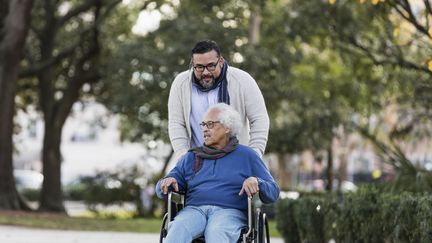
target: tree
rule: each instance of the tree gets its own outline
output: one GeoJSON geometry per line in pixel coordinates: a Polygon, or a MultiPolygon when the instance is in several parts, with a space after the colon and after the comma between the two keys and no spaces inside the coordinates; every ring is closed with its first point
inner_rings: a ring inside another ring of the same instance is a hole
{"type": "MultiPolygon", "coordinates": [[[[296,48],[301,49],[304,42],[294,41],[298,33],[286,33],[288,10],[282,1],[252,3],[248,1],[241,4],[233,2],[205,4],[194,1],[182,1],[180,5],[173,5],[175,16],[162,21],[159,29],[136,41],[127,43],[121,48],[114,67],[108,68],[108,73],[111,81],[106,83],[108,91],[117,91],[111,95],[102,95],[111,109],[128,117],[123,130],[127,137],[137,140],[145,138],[151,133],[150,139],[159,138],[166,138],[166,103],[169,87],[176,74],[185,69],[189,61],[190,45],[199,39],[208,38],[216,40],[221,46],[224,57],[232,64],[249,71],[263,90],[272,121],[268,151],[283,153],[295,153],[309,148],[328,150],[334,135],[334,128],[347,121],[345,114],[347,99],[353,95],[353,89],[345,89],[345,94],[338,90],[348,87],[350,73],[338,67],[343,61],[327,47],[328,55],[315,62],[313,55],[319,55],[319,45],[326,45],[312,42],[308,45],[315,51],[307,56],[307,50],[299,50],[294,55],[292,49],[296,48]],[[312,63],[318,66],[317,71],[308,75],[308,71],[315,71],[306,67],[312,63]],[[326,72],[332,72],[317,82],[320,77],[326,72]],[[320,90],[323,83],[325,90],[320,90]],[[309,88],[304,92],[303,86],[309,88]],[[121,60],[133,60],[127,62],[121,60]]],[[[324,36],[315,34],[315,41],[324,36]]]]}
{"type": "Polygon", "coordinates": [[[63,126],[71,110],[73,104],[85,94],[91,94],[92,88],[100,79],[99,59],[103,48],[101,41],[104,25],[112,12],[121,1],[117,0],[65,1],[47,1],[37,1],[32,16],[33,20],[26,48],[26,56],[20,76],[23,80],[36,80],[36,82],[26,82],[31,85],[37,85],[39,107],[43,114],[45,125],[42,154],[44,180],[41,194],[39,211],[47,211],[64,212],[61,182],[61,154],[60,149],[63,126]]]}
{"type": "MultiPolygon", "coordinates": [[[[379,72],[370,72],[374,64],[363,57],[348,58],[337,49],[327,26],[327,13],[322,11],[324,3],[316,1],[291,2],[276,1],[267,4],[263,12],[262,35],[260,45],[249,51],[245,50],[245,69],[250,69],[260,83],[263,90],[271,117],[271,126],[267,151],[278,153],[282,158],[285,153],[294,154],[307,150],[312,150],[315,154],[325,152],[327,156],[329,181],[327,188],[331,189],[332,173],[332,143],[341,136],[340,130],[350,132],[352,116],[358,112],[362,113],[378,108],[375,104],[369,102],[374,95],[378,94],[381,76],[379,72]]],[[[280,168],[284,168],[285,161],[280,159],[280,168]]]]}
{"type": "Polygon", "coordinates": [[[19,64],[21,57],[22,50],[28,30],[30,19],[30,12],[33,4],[33,0],[2,0],[0,2],[2,7],[0,11],[0,97],[0,121],[0,178],[2,178],[2,182],[0,186],[0,208],[9,209],[20,209],[25,206],[20,202],[15,185],[13,173],[12,153],[13,149],[12,141],[13,121],[15,105],[14,105],[19,64]]]}
{"type": "Polygon", "coordinates": [[[420,184],[428,180],[423,180],[424,176],[415,177],[416,173],[423,175],[422,169],[414,167],[403,150],[404,144],[418,141],[431,134],[430,126],[432,93],[430,88],[432,71],[430,66],[431,46],[431,35],[429,23],[431,14],[430,1],[406,1],[307,1],[293,1],[290,7],[295,14],[290,26],[301,31],[300,36],[304,41],[317,34],[323,34],[331,40],[331,48],[339,52],[345,63],[356,63],[355,59],[373,63],[370,71],[378,73],[381,78],[375,83],[367,82],[372,88],[371,98],[367,104],[372,109],[355,110],[353,128],[376,146],[384,161],[394,165],[396,170],[399,174],[398,178],[410,176],[412,182],[422,180],[420,184]],[[370,119],[376,117],[380,117],[380,110],[390,105],[396,104],[398,121],[392,124],[377,124],[370,119]],[[384,127],[391,125],[390,130],[384,127]]]}

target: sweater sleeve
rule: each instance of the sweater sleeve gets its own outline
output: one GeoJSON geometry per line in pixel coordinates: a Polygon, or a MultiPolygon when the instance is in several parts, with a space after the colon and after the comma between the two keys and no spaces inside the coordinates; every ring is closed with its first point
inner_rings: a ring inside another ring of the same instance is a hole
{"type": "Polygon", "coordinates": [[[252,170],[254,174],[258,181],[259,187],[259,194],[260,200],[264,203],[272,203],[276,201],[279,197],[279,193],[280,191],[279,187],[272,176],[261,158],[257,156],[253,156],[252,170]]]}
{"type": "Polygon", "coordinates": [[[264,153],[267,142],[270,122],[265,104],[264,98],[256,82],[249,74],[245,73],[246,78],[245,78],[247,82],[245,82],[247,93],[244,97],[246,115],[249,121],[250,126],[250,130],[249,135],[250,135],[249,146],[259,153],[261,157],[264,153]]]}
{"type": "Polygon", "coordinates": [[[182,73],[176,77],[171,87],[169,96],[168,101],[168,127],[169,137],[175,153],[176,157],[178,157],[186,153],[190,147],[189,143],[190,143],[185,121],[184,112],[183,102],[181,96],[182,92],[181,87],[182,89],[181,83],[182,79],[184,79],[186,74],[182,73]]]}
{"type": "Polygon", "coordinates": [[[172,177],[175,178],[178,184],[180,192],[181,191],[185,191],[187,186],[187,183],[185,177],[185,167],[187,162],[188,156],[187,157],[188,153],[179,160],[174,168],[164,177],[159,180],[156,185],[155,188],[156,193],[159,198],[163,199],[164,195],[161,189],[160,184],[162,180],[168,177],[172,177]]]}

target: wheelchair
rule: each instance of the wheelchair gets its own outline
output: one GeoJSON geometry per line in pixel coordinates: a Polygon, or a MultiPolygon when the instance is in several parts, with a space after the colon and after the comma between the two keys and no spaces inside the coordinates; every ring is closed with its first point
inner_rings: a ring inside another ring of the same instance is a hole
{"type": "MultiPolygon", "coordinates": [[[[246,227],[242,229],[237,243],[269,243],[270,239],[268,221],[265,213],[261,212],[259,208],[254,208],[253,198],[248,196],[248,206],[247,215],[248,221],[246,227]]],[[[177,213],[185,206],[185,193],[182,192],[178,193],[173,191],[169,191],[167,196],[166,205],[166,212],[164,215],[161,226],[160,235],[160,243],[163,243],[168,231],[168,223],[172,221],[177,213]]],[[[193,240],[192,243],[205,243],[204,237],[202,237],[193,240]]]]}

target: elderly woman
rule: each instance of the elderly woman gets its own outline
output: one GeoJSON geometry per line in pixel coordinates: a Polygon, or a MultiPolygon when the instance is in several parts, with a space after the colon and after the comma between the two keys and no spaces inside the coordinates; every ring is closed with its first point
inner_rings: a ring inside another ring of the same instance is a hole
{"type": "Polygon", "coordinates": [[[174,169],[164,178],[159,181],[156,186],[156,192],[161,199],[167,193],[170,186],[176,191],[187,191],[186,207],[178,213],[174,220],[170,222],[167,236],[164,242],[189,243],[194,239],[204,235],[207,243],[237,242],[241,230],[246,224],[247,197],[258,193],[261,200],[265,203],[271,203],[277,201],[279,194],[279,188],[259,155],[252,149],[238,143],[237,135],[241,128],[241,122],[239,114],[231,107],[223,103],[219,103],[209,108],[201,124],[204,136],[204,145],[191,150],[179,160],[174,169]]]}

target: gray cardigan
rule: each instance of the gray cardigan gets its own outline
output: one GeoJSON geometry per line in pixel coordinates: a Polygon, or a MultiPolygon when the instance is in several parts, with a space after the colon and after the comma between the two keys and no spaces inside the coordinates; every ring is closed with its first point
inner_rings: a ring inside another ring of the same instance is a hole
{"type": "MultiPolygon", "coordinates": [[[[240,143],[252,147],[261,157],[265,150],[269,128],[269,120],[263,96],[255,80],[246,72],[234,67],[229,66],[227,72],[228,90],[230,97],[231,106],[239,112],[243,122],[243,126],[238,138],[240,143]]],[[[179,74],[173,82],[170,91],[168,102],[168,127],[169,135],[176,157],[184,154],[190,149],[191,139],[190,115],[191,109],[191,99],[192,81],[191,83],[192,68],[179,74]]]]}

